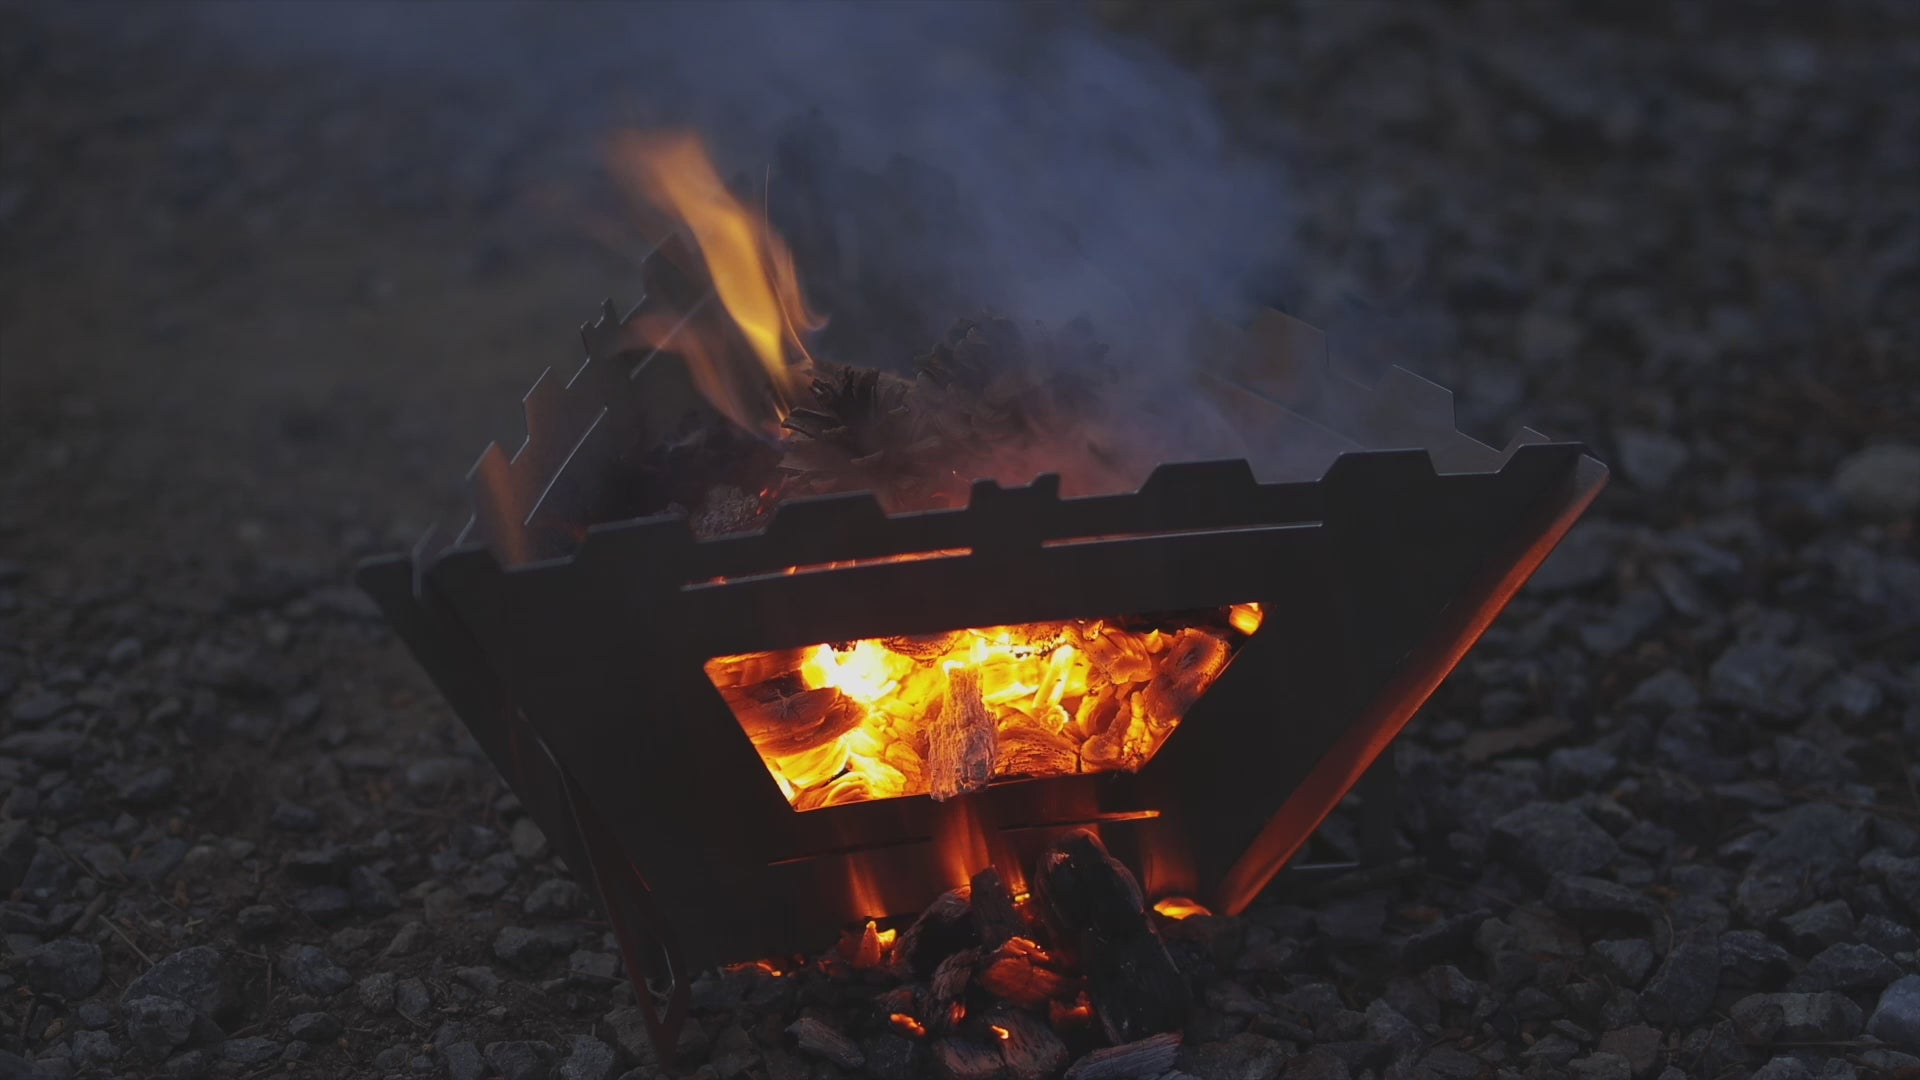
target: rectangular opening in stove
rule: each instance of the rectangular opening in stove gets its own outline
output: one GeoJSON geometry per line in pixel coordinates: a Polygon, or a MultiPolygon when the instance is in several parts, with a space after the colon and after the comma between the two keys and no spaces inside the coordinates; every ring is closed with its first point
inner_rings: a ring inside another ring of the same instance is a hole
{"type": "Polygon", "coordinates": [[[1261,604],[1243,604],[1172,612],[974,628],[935,634],[864,639],[714,658],[704,668],[790,804],[800,811],[920,794],[942,800],[1003,781],[1136,770],[1152,759],[1196,701],[1210,688],[1265,617],[1261,604]]]}

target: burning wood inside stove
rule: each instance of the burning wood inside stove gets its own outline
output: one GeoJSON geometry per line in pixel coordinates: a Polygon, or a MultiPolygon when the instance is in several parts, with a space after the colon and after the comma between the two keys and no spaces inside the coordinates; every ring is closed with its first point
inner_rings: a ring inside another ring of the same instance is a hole
{"type": "Polygon", "coordinates": [[[939,801],[977,790],[994,781],[1139,769],[1150,760],[1265,617],[1258,604],[1164,614],[980,628],[912,638],[893,637],[716,658],[705,669],[791,804],[799,811],[924,793],[939,801]]]}

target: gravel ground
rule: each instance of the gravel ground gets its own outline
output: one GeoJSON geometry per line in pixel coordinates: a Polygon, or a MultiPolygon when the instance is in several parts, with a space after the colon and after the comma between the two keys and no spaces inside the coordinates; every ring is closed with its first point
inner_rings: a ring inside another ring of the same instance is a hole
{"type": "MultiPolygon", "coordinates": [[[[1298,255],[1270,284],[1276,302],[1461,390],[1462,424],[1496,442],[1517,422],[1588,441],[1617,468],[1615,485],[1419,718],[1399,747],[1402,838],[1419,869],[1312,895],[1276,893],[1241,920],[1190,919],[1172,933],[1209,957],[1177,1069],[1201,1080],[1359,1076],[1810,1077],[1920,1074],[1920,540],[1920,383],[1915,352],[1920,222],[1898,196],[1920,188],[1920,17],[1894,2],[1877,5],[1445,5],[1109,5],[1105,17],[1191,66],[1224,105],[1239,139],[1293,176],[1298,255]]],[[[0,839],[0,1077],[655,1076],[603,925],[346,575],[356,556],[409,544],[486,438],[516,431],[515,401],[542,364],[572,360],[571,328],[632,272],[544,196],[578,162],[547,82],[472,84],[211,35],[176,7],[0,6],[0,839]]],[[[680,1064],[710,1078],[892,1076],[878,1057],[853,1070],[795,1049],[796,997],[744,998],[710,975],[680,1064]]]]}

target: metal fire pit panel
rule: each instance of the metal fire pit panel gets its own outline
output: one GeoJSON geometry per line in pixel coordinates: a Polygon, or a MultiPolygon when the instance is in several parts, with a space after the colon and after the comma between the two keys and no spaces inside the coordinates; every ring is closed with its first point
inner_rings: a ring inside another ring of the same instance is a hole
{"type": "Polygon", "coordinates": [[[545,378],[528,397],[529,442],[511,461],[493,447],[475,469],[475,520],[452,544],[367,563],[361,580],[571,867],[592,879],[620,932],[631,973],[682,980],[689,968],[813,948],[841,922],[911,913],[990,862],[1017,876],[1042,846],[1068,828],[1093,826],[1154,895],[1185,894],[1236,912],[1292,857],[1604,484],[1606,470],[1578,447],[1526,432],[1502,452],[1457,433],[1446,392],[1400,372],[1372,390],[1328,372],[1319,335],[1280,315],[1261,320],[1239,342],[1280,359],[1222,375],[1229,412],[1304,453],[1161,467],[1136,493],[1063,500],[1051,476],[1019,489],[978,483],[966,508],[889,516],[865,493],[782,505],[762,532],[698,542],[680,517],[618,520],[622,464],[670,429],[682,401],[663,355],[620,354],[613,310],[585,332],[591,360],[564,386],[545,378]],[[1151,761],[1137,772],[1008,781],[945,803],[918,796],[795,812],[701,668],[708,658],[830,641],[1249,602],[1265,605],[1265,621],[1151,761]],[[964,554],[824,569],[824,564],[957,550],[964,554]]]}

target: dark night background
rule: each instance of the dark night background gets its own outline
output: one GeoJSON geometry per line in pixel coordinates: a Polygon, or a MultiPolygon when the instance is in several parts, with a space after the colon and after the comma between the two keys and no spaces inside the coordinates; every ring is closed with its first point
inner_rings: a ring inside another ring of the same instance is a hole
{"type": "MultiPolygon", "coordinates": [[[[575,328],[605,297],[632,298],[637,252],[602,176],[599,142],[618,123],[695,122],[748,172],[812,105],[854,160],[903,152],[980,203],[968,229],[875,250],[899,299],[852,282],[813,281],[850,343],[937,333],[984,279],[1053,305],[1061,250],[1103,266],[1117,288],[1230,304],[1244,293],[1325,325],[1363,362],[1396,361],[1455,389],[1463,428],[1498,444],[1520,423],[1588,443],[1615,468],[1611,489],[1401,740],[1402,834],[1427,871],[1344,896],[1275,896],[1231,928],[1240,953],[1204,996],[1179,1067],[1200,1080],[1294,1076],[1845,1077],[1920,1073],[1920,568],[1913,525],[1919,508],[1920,7],[1892,1],[1848,4],[1116,3],[1070,8],[441,4],[0,4],[0,1052],[0,1076],[539,1076],[657,1076],[598,918],[347,575],[359,556],[406,547],[436,518],[486,441],[519,442],[518,398],[544,366],[577,363],[575,328]],[[1027,224],[1059,217],[1063,242],[1046,248],[1027,224]]],[[[843,1076],[782,1036],[792,1002],[740,1004],[710,978],[686,1060],[717,1080],[843,1076]]],[[[1338,817],[1322,843],[1352,843],[1338,817]]]]}

